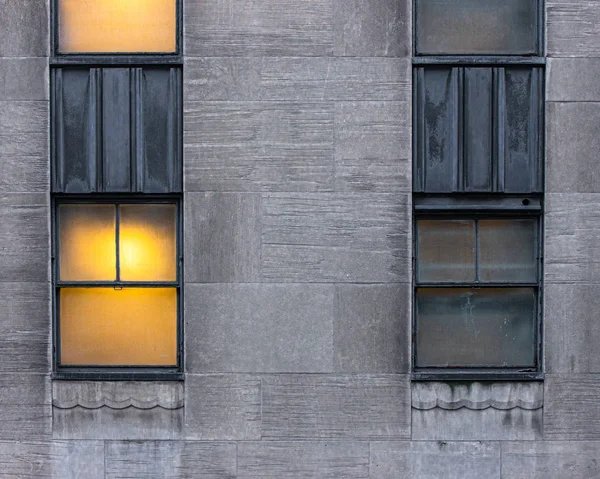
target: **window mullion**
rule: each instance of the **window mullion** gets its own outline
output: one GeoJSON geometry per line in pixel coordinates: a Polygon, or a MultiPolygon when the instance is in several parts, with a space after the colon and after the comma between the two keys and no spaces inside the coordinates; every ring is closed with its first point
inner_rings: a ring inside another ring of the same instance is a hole
{"type": "Polygon", "coordinates": [[[116,258],[116,282],[120,282],[121,278],[120,277],[120,246],[119,248],[120,240],[120,204],[115,204],[116,212],[116,232],[115,236],[116,258]]]}

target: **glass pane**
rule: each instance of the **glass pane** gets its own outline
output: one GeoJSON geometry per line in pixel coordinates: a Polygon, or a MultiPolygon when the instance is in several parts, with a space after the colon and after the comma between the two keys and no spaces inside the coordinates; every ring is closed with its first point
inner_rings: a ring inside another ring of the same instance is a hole
{"type": "Polygon", "coordinates": [[[418,280],[422,282],[454,281],[458,282],[475,281],[475,243],[474,220],[419,220],[417,224],[418,233],[418,280]]]}
{"type": "Polygon", "coordinates": [[[167,53],[176,51],[176,0],[59,0],[59,52],[66,53],[149,52],[167,53]]]}
{"type": "Polygon", "coordinates": [[[536,54],[536,19],[537,2],[533,0],[416,0],[417,26],[417,54],[536,54]]]}
{"type": "Polygon", "coordinates": [[[533,288],[474,289],[462,288],[427,288],[418,290],[416,299],[417,319],[417,367],[534,367],[534,354],[535,294],[533,288]]]}
{"type": "Polygon", "coordinates": [[[517,220],[479,220],[479,277],[480,281],[535,282],[537,276],[535,243],[536,229],[536,221],[532,219],[521,219],[517,220]]]}
{"type": "Polygon", "coordinates": [[[65,281],[114,281],[116,277],[116,236],[115,205],[107,205],[67,204],[59,206],[59,236],[60,280],[65,281]]]}
{"type": "Polygon", "coordinates": [[[119,240],[120,256],[120,276],[122,281],[176,281],[176,206],[171,204],[166,205],[120,205],[120,236],[119,240]]]}
{"type": "Polygon", "coordinates": [[[112,288],[65,288],[60,291],[60,313],[61,365],[177,365],[177,291],[173,288],[126,288],[119,290],[112,288]]]}

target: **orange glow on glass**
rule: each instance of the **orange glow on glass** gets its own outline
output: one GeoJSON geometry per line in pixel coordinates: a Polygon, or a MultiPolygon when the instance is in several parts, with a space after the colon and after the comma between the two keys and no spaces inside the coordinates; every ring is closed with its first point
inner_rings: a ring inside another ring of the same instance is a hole
{"type": "Polygon", "coordinates": [[[114,205],[65,204],[59,207],[60,280],[65,281],[114,281],[116,277],[116,210],[114,205]]]}
{"type": "Polygon", "coordinates": [[[141,205],[120,205],[120,234],[119,243],[120,271],[121,281],[176,281],[176,206],[171,204],[151,204],[141,205]]]}
{"type": "Polygon", "coordinates": [[[172,53],[176,51],[176,0],[59,0],[59,52],[64,53],[138,53],[143,52],[172,53]]]}
{"type": "Polygon", "coordinates": [[[177,291],[173,288],[130,288],[116,289],[112,288],[62,288],[60,294],[61,365],[175,366],[177,362],[177,291]]]}

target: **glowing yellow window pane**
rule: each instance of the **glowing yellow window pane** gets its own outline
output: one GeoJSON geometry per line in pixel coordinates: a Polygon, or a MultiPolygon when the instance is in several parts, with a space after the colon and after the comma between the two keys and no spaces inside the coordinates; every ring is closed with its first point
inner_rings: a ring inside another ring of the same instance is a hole
{"type": "Polygon", "coordinates": [[[176,0],[59,0],[59,51],[63,53],[107,53],[111,52],[120,53],[127,52],[131,53],[150,52],[171,53],[176,51],[176,0]]]}
{"type": "Polygon", "coordinates": [[[120,237],[119,241],[120,271],[121,281],[176,281],[176,206],[171,204],[153,204],[151,205],[120,205],[120,237]]]}
{"type": "Polygon", "coordinates": [[[111,288],[65,288],[60,291],[60,315],[61,365],[94,365],[175,366],[177,362],[177,291],[173,288],[125,288],[118,290],[111,288]]]}
{"type": "Polygon", "coordinates": [[[67,204],[59,206],[59,241],[60,249],[59,253],[60,261],[59,268],[61,281],[93,281],[97,280],[114,281],[116,277],[116,210],[114,205],[67,204]]]}

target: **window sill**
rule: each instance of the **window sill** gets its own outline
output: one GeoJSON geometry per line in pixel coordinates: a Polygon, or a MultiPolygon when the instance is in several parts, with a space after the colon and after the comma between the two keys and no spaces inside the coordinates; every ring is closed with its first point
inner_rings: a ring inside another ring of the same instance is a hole
{"type": "Polygon", "coordinates": [[[504,372],[498,371],[467,371],[469,370],[455,371],[432,370],[430,371],[416,371],[411,374],[411,381],[415,382],[436,381],[458,381],[462,382],[475,381],[544,381],[545,373],[533,371],[529,372],[509,371],[504,372]]]}

